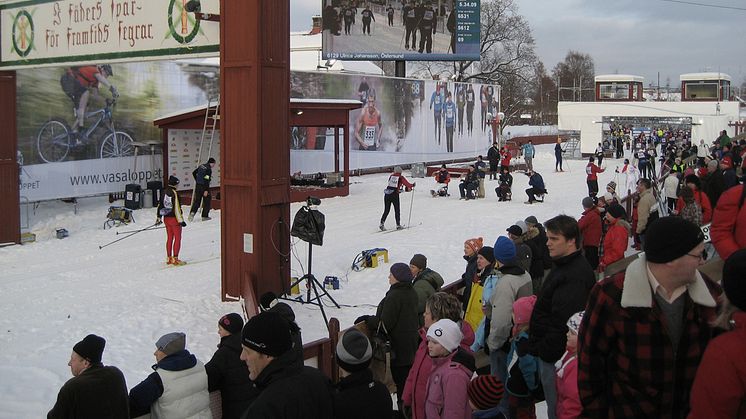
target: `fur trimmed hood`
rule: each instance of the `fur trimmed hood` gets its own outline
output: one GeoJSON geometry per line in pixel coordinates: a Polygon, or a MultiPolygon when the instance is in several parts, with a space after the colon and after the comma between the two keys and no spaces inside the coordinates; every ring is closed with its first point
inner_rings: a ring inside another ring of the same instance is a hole
{"type": "MultiPolygon", "coordinates": [[[[622,291],[621,306],[626,308],[631,307],[652,308],[653,294],[648,278],[648,273],[646,257],[643,253],[626,268],[622,291]]],[[[716,307],[716,303],[699,271],[695,271],[695,282],[687,286],[689,295],[693,302],[700,305],[713,308],[716,307]]]]}

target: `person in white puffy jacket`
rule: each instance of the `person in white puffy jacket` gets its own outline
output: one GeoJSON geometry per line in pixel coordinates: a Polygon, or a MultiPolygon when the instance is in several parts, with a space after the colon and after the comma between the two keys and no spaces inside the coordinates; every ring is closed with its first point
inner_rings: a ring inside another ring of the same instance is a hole
{"type": "Polygon", "coordinates": [[[203,363],[197,360],[195,356],[185,349],[186,335],[180,332],[171,332],[158,339],[154,353],[157,363],[152,367],[154,371],[143,381],[131,389],[129,394],[130,406],[130,417],[134,418],[143,417],[154,419],[184,418],[205,419],[212,419],[208,389],[208,378],[203,363]]]}
{"type": "Polygon", "coordinates": [[[671,172],[666,178],[663,185],[664,193],[667,203],[667,207],[670,215],[673,212],[676,206],[680,181],[678,172],[671,172]]]}

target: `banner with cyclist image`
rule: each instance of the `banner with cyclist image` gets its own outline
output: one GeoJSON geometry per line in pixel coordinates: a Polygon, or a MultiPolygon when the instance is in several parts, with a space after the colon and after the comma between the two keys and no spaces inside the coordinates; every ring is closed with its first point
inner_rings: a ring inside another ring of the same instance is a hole
{"type": "MultiPolygon", "coordinates": [[[[218,91],[219,79],[214,67],[208,69],[185,62],[149,62],[77,67],[55,67],[31,69],[17,72],[17,87],[18,160],[21,165],[21,196],[31,201],[91,195],[122,191],[127,183],[139,183],[145,188],[147,180],[162,180],[162,135],[152,121],[163,115],[206,104],[208,96],[218,91]],[[149,173],[144,181],[139,174],[133,178],[130,173],[142,171],[149,173]],[[134,159],[136,148],[139,157],[134,159]]],[[[199,164],[195,154],[194,169],[199,164]]]]}
{"type": "MultiPolygon", "coordinates": [[[[499,107],[499,87],[491,85],[372,76],[310,72],[291,72],[291,96],[295,98],[355,99],[363,101],[363,108],[350,112],[349,128],[351,168],[356,169],[389,166],[393,164],[471,158],[485,153],[493,141],[487,114],[497,114],[499,107]]],[[[292,139],[291,162],[304,159],[302,167],[291,167],[291,171],[306,169],[312,166],[305,158],[317,160],[321,166],[324,159],[333,159],[334,130],[313,131],[314,138],[306,138],[307,130],[295,130],[292,139]],[[304,157],[292,158],[293,153],[302,152],[304,157]],[[328,157],[319,151],[324,150],[328,157]]]]}

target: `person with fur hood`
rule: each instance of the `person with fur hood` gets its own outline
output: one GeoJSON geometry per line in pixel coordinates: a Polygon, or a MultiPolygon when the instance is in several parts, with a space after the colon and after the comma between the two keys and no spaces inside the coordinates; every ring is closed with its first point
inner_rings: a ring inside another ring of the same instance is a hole
{"type": "Polygon", "coordinates": [[[626,220],[626,213],[623,207],[618,204],[613,204],[608,207],[605,216],[605,221],[608,225],[608,229],[604,237],[603,244],[603,253],[598,268],[598,272],[604,272],[607,266],[624,258],[624,254],[628,247],[631,227],[626,220]]]}
{"type": "Polygon", "coordinates": [[[461,319],[461,305],[456,296],[443,292],[436,292],[427,299],[423,327],[420,328],[419,333],[421,340],[416,353],[413,364],[410,370],[404,387],[403,396],[404,409],[410,419],[425,419],[425,405],[427,384],[433,368],[433,360],[428,353],[427,331],[435,323],[443,319],[450,319],[460,326],[463,336],[459,347],[471,354],[470,347],[474,340],[474,332],[471,326],[461,319]]]}

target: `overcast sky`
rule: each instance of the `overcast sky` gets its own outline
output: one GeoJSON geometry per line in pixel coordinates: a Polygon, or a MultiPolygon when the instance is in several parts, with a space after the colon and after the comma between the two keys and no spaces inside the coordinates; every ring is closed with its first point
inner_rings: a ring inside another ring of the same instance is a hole
{"type": "MultiPolygon", "coordinates": [[[[659,71],[661,87],[669,77],[671,86],[679,86],[679,74],[706,71],[722,72],[731,75],[733,84],[737,86],[746,80],[746,0],[686,0],[686,2],[731,7],[736,9],[707,7],[661,0],[517,0],[520,14],[529,20],[536,43],[538,55],[549,71],[572,49],[592,55],[595,64],[596,74],[632,74],[645,77],[645,85],[656,84],[659,71]]],[[[310,30],[312,14],[320,14],[322,0],[291,0],[291,31],[310,30]]]]}

